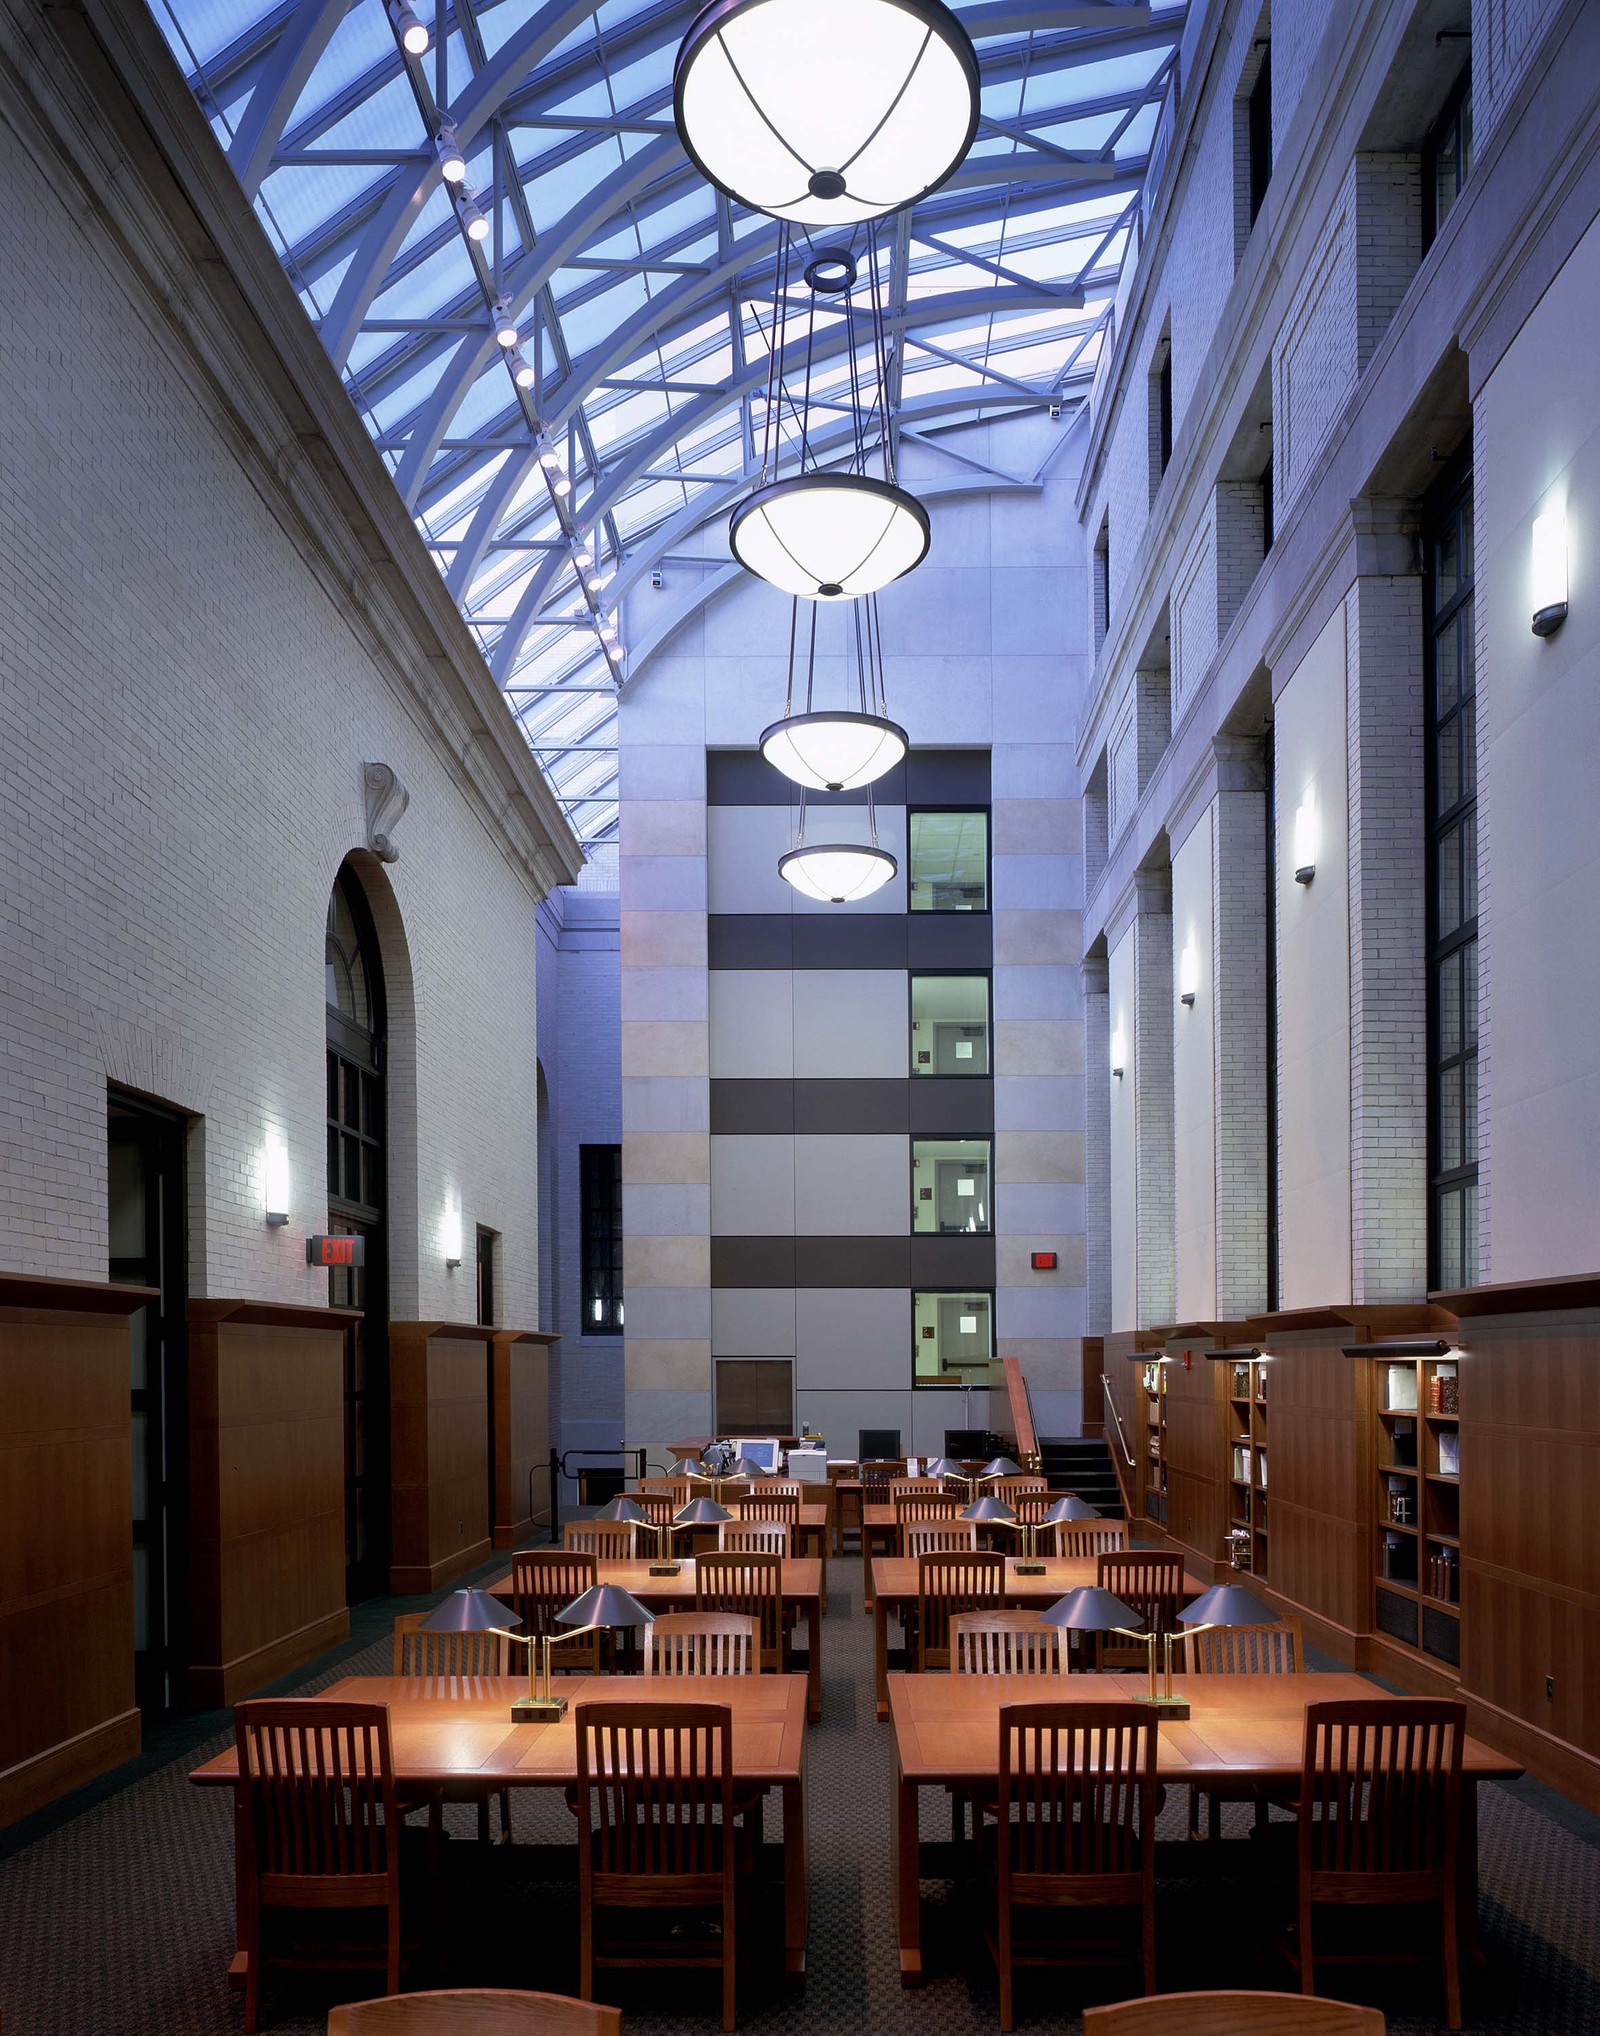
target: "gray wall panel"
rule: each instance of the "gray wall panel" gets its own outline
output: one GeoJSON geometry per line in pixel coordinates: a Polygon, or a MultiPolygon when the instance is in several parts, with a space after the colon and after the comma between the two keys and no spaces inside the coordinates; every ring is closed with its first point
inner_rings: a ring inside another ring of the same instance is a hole
{"type": "Polygon", "coordinates": [[[710,1227],[711,1235],[792,1236],[797,1228],[796,1151],[792,1136],[714,1136],[710,1140],[710,1227]]]}
{"type": "Polygon", "coordinates": [[[994,1127],[994,1094],[992,1081],[987,1078],[933,1077],[914,1078],[908,1082],[909,1127],[912,1135],[963,1135],[990,1132],[994,1127]]]}
{"type": "Polygon", "coordinates": [[[797,1098],[803,1086],[788,1080],[713,1080],[710,1084],[710,1130],[715,1135],[791,1135],[796,1130],[798,1119],[797,1098]]]}
{"type": "Polygon", "coordinates": [[[710,1271],[712,1288],[794,1288],[797,1284],[795,1266],[795,1240],[791,1237],[713,1236],[710,1240],[710,1271]]]}
{"type": "Polygon", "coordinates": [[[906,965],[911,969],[958,969],[987,970],[991,964],[993,948],[991,915],[984,913],[929,913],[908,914],[904,922],[906,934],[906,965]]]}
{"type": "Polygon", "coordinates": [[[910,1239],[911,1284],[917,1288],[992,1288],[995,1284],[995,1246],[993,1237],[970,1235],[951,1236],[921,1236],[910,1239]]]}
{"type": "Polygon", "coordinates": [[[791,1149],[793,1230],[797,1236],[895,1237],[910,1230],[908,1149],[906,1137],[840,1134],[796,1136],[791,1149]]]}

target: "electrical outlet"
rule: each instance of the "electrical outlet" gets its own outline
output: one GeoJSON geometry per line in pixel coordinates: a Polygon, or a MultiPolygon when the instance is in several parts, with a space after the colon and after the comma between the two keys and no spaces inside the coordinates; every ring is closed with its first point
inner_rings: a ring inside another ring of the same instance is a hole
{"type": "Polygon", "coordinates": [[[1553,1700],[1555,1695],[1555,1679],[1553,1675],[1547,1675],[1545,1679],[1545,1693],[1548,1700],[1553,1700]]]}

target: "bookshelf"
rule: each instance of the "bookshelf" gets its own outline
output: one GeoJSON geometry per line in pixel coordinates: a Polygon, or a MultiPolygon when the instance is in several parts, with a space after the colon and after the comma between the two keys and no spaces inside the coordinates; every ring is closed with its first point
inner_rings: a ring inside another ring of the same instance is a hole
{"type": "Polygon", "coordinates": [[[1139,1360],[1144,1416],[1144,1457],[1142,1467],[1146,1517],[1164,1524],[1168,1516],[1167,1414],[1167,1360],[1163,1357],[1144,1357],[1139,1360]]]}
{"type": "Polygon", "coordinates": [[[1248,1534],[1248,1542],[1238,1541],[1243,1567],[1264,1580],[1268,1575],[1269,1526],[1268,1505],[1269,1463],[1267,1412],[1271,1360],[1255,1354],[1225,1358],[1226,1370],[1229,1464],[1229,1533],[1248,1534]]]}
{"type": "Polygon", "coordinates": [[[1375,1516],[1374,1625],[1389,1638],[1453,1669],[1460,1664],[1460,1516],[1459,1377],[1456,1353],[1440,1342],[1368,1347],[1374,1367],[1375,1471],[1375,1516]]]}

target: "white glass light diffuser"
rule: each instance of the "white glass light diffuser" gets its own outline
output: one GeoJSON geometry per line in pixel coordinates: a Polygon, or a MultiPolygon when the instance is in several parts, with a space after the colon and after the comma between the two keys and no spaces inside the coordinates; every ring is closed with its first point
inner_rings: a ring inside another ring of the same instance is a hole
{"type": "Polygon", "coordinates": [[[1110,1054],[1111,1074],[1118,1079],[1124,1076],[1126,1049],[1125,1037],[1122,1029],[1119,1025],[1113,1032],[1110,1039],[1110,1054]]]}
{"type": "Polygon", "coordinates": [[[765,759],[791,780],[809,788],[834,791],[856,789],[875,782],[902,760],[908,746],[904,730],[892,722],[869,713],[842,710],[818,711],[787,717],[764,730],[759,746],[765,759]]]}
{"type": "Polygon", "coordinates": [[[1532,631],[1541,638],[1553,635],[1568,614],[1568,549],[1565,510],[1557,505],[1534,519],[1531,530],[1531,559],[1532,631]]]}
{"type": "Polygon", "coordinates": [[[267,1224],[275,1227],[288,1224],[290,1203],[290,1168],[287,1148],[282,1138],[276,1134],[269,1134],[265,1143],[262,1162],[263,1212],[267,1224]]]}
{"type": "Polygon", "coordinates": [[[898,865],[894,856],[879,847],[862,844],[807,844],[780,857],[779,873],[795,890],[817,902],[838,904],[857,901],[879,890],[896,875],[898,865]]]}
{"type": "Polygon", "coordinates": [[[979,108],[979,69],[968,33],[940,0],[712,0],[697,17],[680,48],[675,69],[675,117],[684,149],[708,180],[750,209],[810,226],[846,225],[895,212],[940,186],[963,160],[975,135],[979,108]]]}
{"type": "Polygon", "coordinates": [[[788,594],[815,600],[844,600],[871,594],[916,567],[928,552],[931,531],[927,512],[914,496],[891,484],[866,475],[814,472],[783,480],[757,490],[734,511],[728,527],[733,554],[747,570],[788,594]]]}
{"type": "Polygon", "coordinates": [[[441,1224],[441,1243],[447,1268],[460,1266],[462,1256],[462,1215],[460,1209],[447,1206],[443,1213],[441,1224]]]}
{"type": "Polygon", "coordinates": [[[1318,840],[1317,817],[1314,792],[1308,790],[1295,814],[1293,838],[1294,880],[1301,885],[1310,885],[1315,875],[1318,840]]]}
{"type": "Polygon", "coordinates": [[[1180,1001],[1186,1006],[1194,1005],[1199,984],[1200,964],[1198,949],[1192,933],[1180,957],[1179,974],[1179,987],[1180,1001]]]}

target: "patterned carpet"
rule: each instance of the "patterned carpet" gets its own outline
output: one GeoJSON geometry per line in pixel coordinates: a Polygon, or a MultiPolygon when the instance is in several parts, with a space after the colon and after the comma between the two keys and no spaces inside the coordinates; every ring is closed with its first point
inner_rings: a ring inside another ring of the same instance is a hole
{"type": "MultiPolygon", "coordinates": [[[[225,1796],[191,1788],[186,1770],[227,1740],[221,1731],[186,1750],[172,1737],[131,1780],[122,1777],[0,1839],[0,1999],[6,2036],[226,2036],[241,2028],[240,2003],[224,1984],[233,1942],[231,1806],[225,1796]]],[[[825,1721],[811,1731],[810,1971],[803,1993],[783,1991],[780,1960],[762,1957],[741,1987],[741,2028],[779,2035],[869,2029],[877,2036],[933,2036],[997,2028],[994,1977],[967,1911],[946,1883],[926,1882],[928,1985],[914,1993],[898,1986],[889,1876],[889,1735],[872,1717],[870,1622],[859,1613],[860,1562],[835,1562],[824,1636],[825,1721]]],[[[1483,1792],[1481,1863],[1486,1968],[1468,1978],[1467,2027],[1512,2036],[1595,2036],[1600,2029],[1600,1823],[1534,1785],[1483,1792]]],[[[569,1850],[572,1826],[557,1796],[516,1797],[516,1847],[484,1850],[471,1843],[471,1812],[452,1812],[445,1981],[576,1990],[576,1902],[569,1850]]],[[[1166,1985],[1284,1985],[1257,1885],[1240,1877],[1258,1850],[1243,1842],[1197,1853],[1164,1847],[1159,1945],[1166,1985]]],[[[618,1975],[630,2036],[696,2036],[717,2027],[714,1976],[618,1975]]],[[[1077,2003],[1133,1992],[1131,1974],[1024,1974],[1017,1999],[1021,2026],[1061,2031],[1078,2028],[1077,2003]]],[[[1383,2005],[1396,2036],[1421,2036],[1444,2027],[1436,1982],[1429,1977],[1351,1971],[1338,1991],[1383,2005]]],[[[386,1672],[391,1615],[418,1600],[364,1607],[356,1640],[292,1686],[310,1694],[347,1672],[386,1672]]],[[[286,2036],[323,2036],[327,2003],[352,1982],[268,1981],[262,2026],[286,2036]]],[[[926,1835],[945,1836],[948,1813],[926,1798],[926,1835]]],[[[1179,1839],[1183,1807],[1171,1804],[1161,1831],[1179,1839]]]]}

